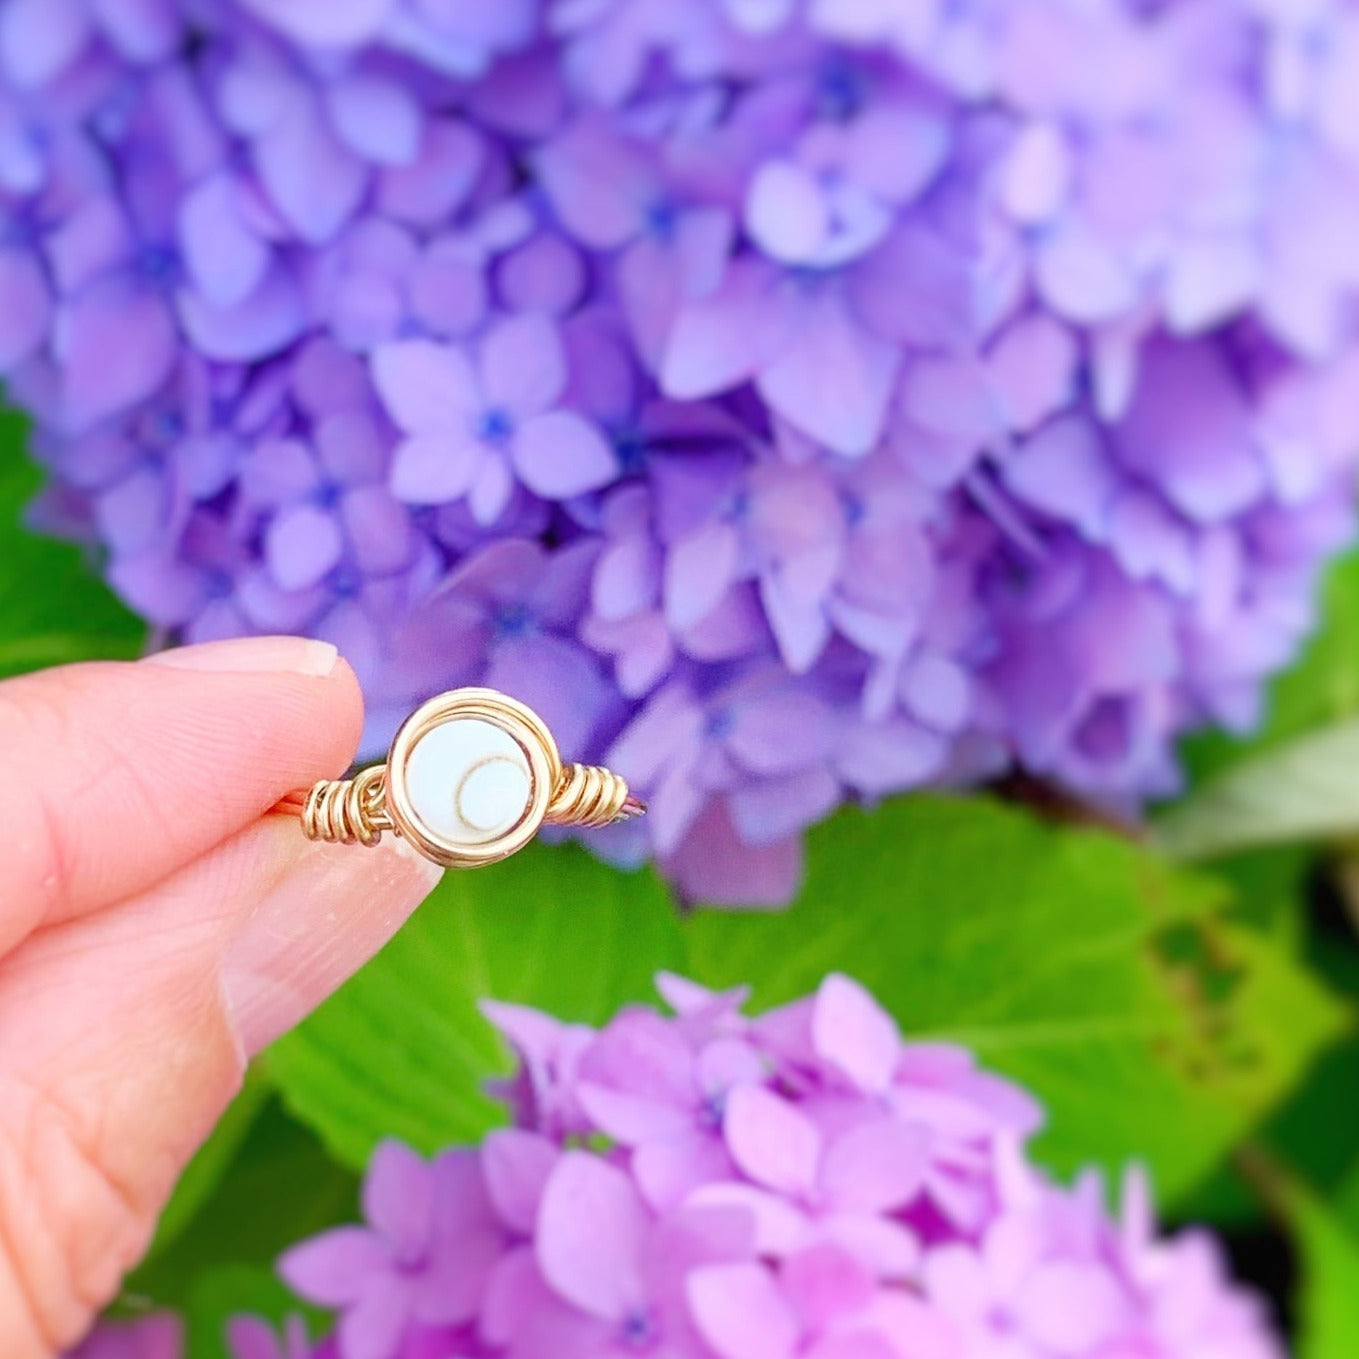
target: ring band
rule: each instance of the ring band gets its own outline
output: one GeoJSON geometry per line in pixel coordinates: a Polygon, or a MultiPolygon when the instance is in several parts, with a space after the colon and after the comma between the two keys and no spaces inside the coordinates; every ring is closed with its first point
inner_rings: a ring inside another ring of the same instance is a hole
{"type": "Polygon", "coordinates": [[[625,779],[602,767],[563,763],[555,741],[542,719],[524,704],[490,688],[463,688],[444,693],[419,707],[398,730],[385,764],[369,767],[350,779],[323,781],[283,798],[274,810],[300,816],[303,832],[314,841],[375,846],[386,832],[397,834],[442,867],[474,867],[501,861],[526,845],[544,824],[596,829],[643,814],[646,806],[630,793],[625,779]]]}

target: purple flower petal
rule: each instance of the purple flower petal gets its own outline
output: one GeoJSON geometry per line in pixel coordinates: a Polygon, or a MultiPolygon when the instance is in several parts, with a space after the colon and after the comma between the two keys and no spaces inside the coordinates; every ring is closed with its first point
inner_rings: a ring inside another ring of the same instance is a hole
{"type": "Polygon", "coordinates": [[[470,493],[485,464],[497,461],[488,456],[482,446],[466,438],[461,440],[432,434],[409,439],[399,445],[394,455],[390,485],[392,495],[406,503],[416,505],[431,505],[448,503],[470,493]]]}
{"type": "Polygon", "coordinates": [[[1044,243],[1037,256],[1035,280],[1041,296],[1059,316],[1076,323],[1096,323],[1112,320],[1134,307],[1138,297],[1138,283],[1128,262],[1116,250],[1099,239],[1086,227],[1068,223],[1044,243]]]}
{"type": "Polygon", "coordinates": [[[1141,374],[1128,412],[1114,430],[1114,441],[1125,463],[1155,480],[1179,511],[1201,522],[1217,522],[1242,511],[1264,494],[1265,470],[1253,447],[1250,412],[1242,393],[1232,380],[1221,352],[1205,343],[1178,345],[1162,342],[1149,345],[1143,355],[1141,374]]]}
{"type": "Polygon", "coordinates": [[[124,55],[138,62],[147,63],[170,58],[181,35],[181,17],[171,0],[92,0],[91,7],[103,31],[124,55]]]}
{"type": "Polygon", "coordinates": [[[289,510],[272,521],[265,535],[265,557],[275,581],[285,590],[306,589],[320,582],[341,560],[345,543],[333,515],[314,506],[302,505],[289,510]]]}
{"type": "Polygon", "coordinates": [[[641,161],[603,121],[584,118],[547,143],[537,158],[537,173],[556,212],[572,235],[586,245],[606,249],[620,246],[640,230],[650,176],[641,161]]]}
{"type": "Polygon", "coordinates": [[[925,1174],[930,1137],[926,1130],[888,1117],[859,1124],[832,1143],[827,1151],[822,1174],[822,1192],[836,1208],[868,1213],[890,1212],[907,1204],[918,1193],[925,1174]]]}
{"type": "Polygon", "coordinates": [[[299,338],[307,323],[304,303],[295,278],[282,268],[274,268],[250,295],[238,305],[218,307],[192,291],[182,291],[177,298],[179,314],[184,328],[201,352],[211,358],[232,361],[252,361],[268,358],[299,338]]]}
{"type": "Polygon", "coordinates": [[[368,182],[368,172],[360,158],[335,139],[318,107],[310,101],[298,101],[283,121],[259,139],[255,149],[256,167],[273,204],[304,241],[317,245],[333,239],[358,206],[368,182]]]}
{"type": "Polygon", "coordinates": [[[375,1276],[388,1267],[391,1256],[373,1234],[360,1227],[339,1227],[314,1238],[286,1252],[277,1263],[280,1276],[300,1295],[320,1305],[334,1307],[347,1306],[364,1295],[375,1276]]]}
{"type": "Polygon", "coordinates": [[[1005,165],[1002,186],[1003,200],[1008,211],[1018,222],[1036,224],[1050,220],[1060,209],[1069,191],[1073,173],[1073,158],[1062,131],[1052,123],[1036,122],[1023,129],[1010,152],[1005,165]]]}
{"type": "Polygon", "coordinates": [[[513,461],[520,478],[529,489],[548,499],[564,499],[603,487],[617,476],[617,463],[612,450],[592,424],[573,412],[562,410],[532,417],[519,428],[513,447],[513,461]]]}
{"type": "Polygon", "coordinates": [[[566,384],[566,356],[556,327],[543,316],[525,315],[501,321],[489,333],[483,344],[480,369],[483,389],[487,401],[495,408],[515,416],[527,416],[550,409],[558,400],[566,384]]]}
{"type": "Polygon", "coordinates": [[[202,182],[184,202],[179,216],[179,236],[187,267],[199,291],[213,305],[227,309],[243,301],[261,282],[270,261],[269,247],[247,225],[240,211],[237,188],[229,177],[220,174],[202,182]]]}
{"type": "Polygon", "coordinates": [[[365,1177],[362,1199],[364,1215],[368,1222],[392,1244],[398,1255],[417,1256],[429,1246],[432,1221],[432,1177],[429,1164],[411,1149],[396,1141],[386,1139],[374,1152],[365,1177]]]}
{"type": "Polygon", "coordinates": [[[176,355],[176,330],[169,311],[158,297],[142,292],[129,293],[118,287],[89,292],[58,315],[55,346],[65,365],[65,410],[71,429],[82,430],[152,395],[171,373],[176,355]]]}
{"type": "Polygon", "coordinates": [[[788,1299],[805,1325],[819,1330],[841,1317],[847,1320],[870,1303],[875,1293],[875,1279],[854,1256],[834,1245],[819,1244],[796,1253],[783,1263],[780,1280],[788,1299]]]}
{"type": "Polygon", "coordinates": [[[747,229],[755,243],[772,258],[782,263],[799,264],[813,259],[821,249],[830,227],[825,195],[822,187],[805,167],[792,160],[771,160],[762,165],[751,182],[746,208],[745,221],[747,229]]]}
{"type": "Polygon", "coordinates": [[[478,132],[460,120],[443,119],[426,123],[418,158],[411,164],[388,169],[382,173],[378,190],[378,204],[385,214],[398,221],[433,227],[451,219],[473,189],[486,161],[486,144],[478,132]]]}
{"type": "Polygon", "coordinates": [[[46,84],[64,71],[80,53],[89,36],[89,17],[81,0],[10,0],[0,16],[0,62],[17,85],[32,88],[46,84]]]}
{"type": "Polygon", "coordinates": [[[400,166],[413,163],[420,149],[422,130],[420,109],[413,95],[393,81],[364,76],[352,76],[329,85],[326,93],[327,105],[334,128],[349,149],[366,159],[378,164],[400,166]]]}
{"type": "Polygon", "coordinates": [[[348,1308],[340,1320],[337,1330],[340,1353],[347,1359],[391,1359],[396,1354],[409,1320],[409,1282],[393,1273],[371,1281],[363,1296],[348,1308]]]}
{"type": "Polygon", "coordinates": [[[560,1153],[555,1145],[538,1134],[519,1130],[493,1132],[483,1144],[482,1164],[489,1195],[502,1222],[528,1237],[533,1233],[545,1187],[560,1153]]]}
{"type": "Polygon", "coordinates": [[[471,422],[482,401],[469,360],[460,348],[423,341],[402,341],[380,346],[372,357],[373,380],[388,412],[401,428],[410,434],[472,433],[471,422]]]}
{"type": "Polygon", "coordinates": [[[735,1162],[750,1179],[775,1191],[795,1197],[809,1195],[815,1186],[823,1141],[815,1125],[786,1100],[759,1086],[742,1086],[730,1093],[724,1121],[725,1140],[735,1162]]]}
{"type": "Polygon", "coordinates": [[[647,1221],[645,1206],[628,1177],[620,1170],[580,1151],[565,1152],[548,1180],[540,1209],[536,1247],[538,1263],[546,1280],[560,1296],[590,1314],[605,1319],[620,1318],[645,1298],[638,1264],[647,1221]]]}
{"type": "Polygon", "coordinates": [[[397,0],[291,0],[283,7],[274,0],[243,0],[244,5],[255,12],[261,20],[280,29],[299,42],[320,47],[348,47],[369,40],[380,31],[397,0]]]}
{"type": "Polygon", "coordinates": [[[693,1317],[704,1339],[722,1359],[794,1359],[800,1329],[793,1314],[769,1271],[759,1264],[709,1265],[695,1270],[687,1280],[686,1291],[693,1317]]]}
{"type": "Polygon", "coordinates": [[[829,814],[841,799],[843,791],[839,780],[830,769],[812,768],[780,778],[747,783],[728,792],[726,800],[732,821],[744,843],[751,846],[778,844],[808,828],[829,814]]]}
{"type": "Polygon", "coordinates": [[[1009,429],[1021,431],[1032,429],[1067,404],[1074,395],[1079,355],[1077,346],[1070,332],[1056,321],[1044,316],[1034,316],[1017,322],[1004,333],[989,355],[987,367],[994,393],[1009,429]]]}
{"type": "Polygon", "coordinates": [[[1073,415],[1050,424],[1019,446],[1004,468],[1005,484],[1024,501],[1079,528],[1083,533],[1099,542],[1106,534],[1109,515],[1119,487],[1118,478],[1093,426],[1073,415]]]}
{"type": "Polygon", "coordinates": [[[676,319],[662,358],[659,379],[665,394],[676,399],[700,398],[725,391],[752,377],[797,323],[791,303],[777,292],[777,277],[756,262],[733,262],[719,291],[688,303],[676,319]]]}
{"type": "Polygon", "coordinates": [[[664,582],[665,613],[674,629],[685,630],[697,624],[713,610],[731,587],[736,577],[740,539],[729,523],[714,523],[688,537],[670,552],[665,565],[664,582]]]}
{"type": "Polygon", "coordinates": [[[861,984],[841,974],[833,973],[826,978],[818,989],[812,1012],[812,1037],[818,1055],[835,1067],[866,1094],[882,1094],[890,1084],[901,1053],[901,1041],[896,1023],[861,984]]]}
{"type": "Polygon", "coordinates": [[[842,306],[828,298],[805,308],[796,330],[775,360],[763,368],[756,379],[759,391],[782,416],[838,453],[857,457],[868,452],[881,435],[901,359],[898,351],[853,322],[842,306]]]}
{"type": "Polygon", "coordinates": [[[52,304],[42,271],[32,257],[16,250],[0,249],[0,372],[7,371],[25,359],[46,339],[52,316],[52,304]]]}

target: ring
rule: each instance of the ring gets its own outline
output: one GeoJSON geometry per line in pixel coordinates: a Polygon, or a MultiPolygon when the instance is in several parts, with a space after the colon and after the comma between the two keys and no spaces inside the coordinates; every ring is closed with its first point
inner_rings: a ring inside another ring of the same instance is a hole
{"type": "Polygon", "coordinates": [[[315,841],[373,846],[390,830],[444,868],[483,866],[506,858],[525,846],[544,824],[596,829],[643,814],[646,806],[630,793],[625,779],[604,768],[563,763],[553,736],[541,718],[527,706],[493,689],[462,688],[439,695],[416,710],[396,733],[386,763],[365,769],[351,779],[325,780],[281,799],[274,810],[299,816],[305,836],[315,841]]]}

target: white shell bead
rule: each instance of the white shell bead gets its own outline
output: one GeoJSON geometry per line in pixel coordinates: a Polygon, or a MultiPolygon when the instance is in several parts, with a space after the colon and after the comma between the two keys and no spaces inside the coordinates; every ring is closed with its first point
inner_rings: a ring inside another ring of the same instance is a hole
{"type": "Polygon", "coordinates": [[[524,750],[510,735],[490,722],[474,718],[454,718],[430,730],[413,746],[405,770],[405,786],[411,808],[430,833],[455,844],[482,845],[497,839],[517,826],[531,800],[532,776],[524,750]]]}

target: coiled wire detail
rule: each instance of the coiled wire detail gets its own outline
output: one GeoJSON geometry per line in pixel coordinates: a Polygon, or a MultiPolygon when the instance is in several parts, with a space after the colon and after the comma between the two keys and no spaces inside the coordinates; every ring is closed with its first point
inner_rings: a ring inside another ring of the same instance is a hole
{"type": "Polygon", "coordinates": [[[310,840],[351,845],[357,843],[371,847],[380,841],[383,831],[393,829],[385,810],[385,766],[379,765],[364,770],[352,779],[322,781],[315,784],[308,793],[300,814],[304,833],[310,840]]]}
{"type": "Polygon", "coordinates": [[[568,764],[563,769],[544,818],[545,823],[591,829],[604,827],[640,814],[644,809],[640,801],[630,794],[627,782],[620,776],[603,767],[568,764]]]}

